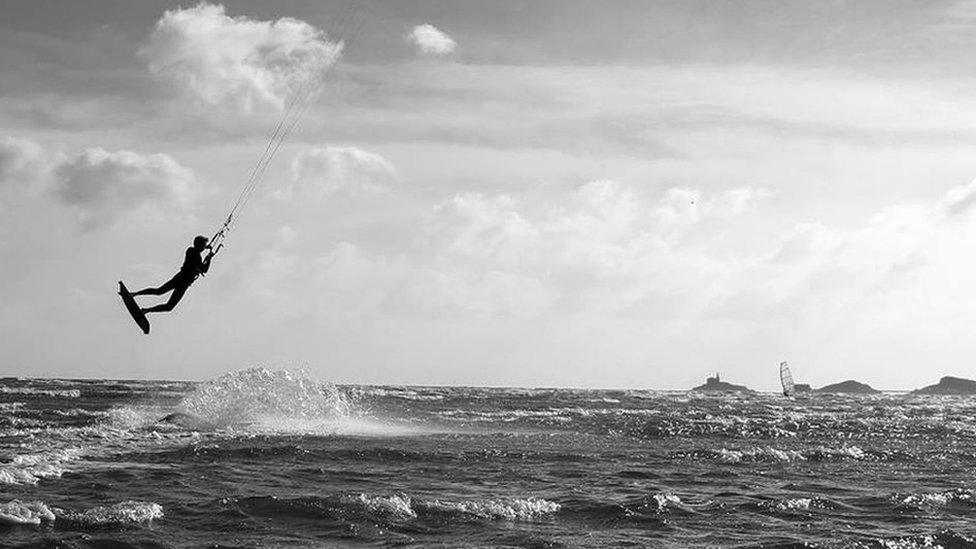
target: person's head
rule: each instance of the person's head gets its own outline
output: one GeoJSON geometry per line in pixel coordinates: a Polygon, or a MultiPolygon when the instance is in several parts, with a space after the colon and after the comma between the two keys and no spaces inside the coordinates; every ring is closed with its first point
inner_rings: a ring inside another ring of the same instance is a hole
{"type": "Polygon", "coordinates": [[[205,249],[208,243],[208,238],[204,236],[200,235],[194,238],[193,243],[193,247],[197,249],[197,250],[201,250],[205,249]]]}

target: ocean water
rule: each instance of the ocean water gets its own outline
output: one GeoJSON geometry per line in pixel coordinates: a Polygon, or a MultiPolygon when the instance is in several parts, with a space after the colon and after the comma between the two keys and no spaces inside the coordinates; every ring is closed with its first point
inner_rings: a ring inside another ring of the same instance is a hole
{"type": "Polygon", "coordinates": [[[899,395],[787,398],[772,394],[710,396],[683,392],[345,386],[324,385],[292,372],[248,369],[202,383],[158,381],[0,379],[0,547],[158,548],[183,547],[755,547],[976,548],[976,399],[899,395]]]}

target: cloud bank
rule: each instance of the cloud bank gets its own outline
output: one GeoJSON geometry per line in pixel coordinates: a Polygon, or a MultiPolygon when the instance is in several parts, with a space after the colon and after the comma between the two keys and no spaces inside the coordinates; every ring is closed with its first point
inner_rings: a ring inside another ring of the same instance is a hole
{"type": "Polygon", "coordinates": [[[285,17],[272,22],[227,16],[223,6],[202,3],[192,8],[168,10],[157,23],[148,43],[140,52],[153,76],[172,85],[200,103],[212,106],[226,106],[248,112],[261,107],[283,108],[294,94],[307,92],[319,85],[322,77],[339,56],[341,45],[327,40],[323,32],[300,20],[285,17]]]}

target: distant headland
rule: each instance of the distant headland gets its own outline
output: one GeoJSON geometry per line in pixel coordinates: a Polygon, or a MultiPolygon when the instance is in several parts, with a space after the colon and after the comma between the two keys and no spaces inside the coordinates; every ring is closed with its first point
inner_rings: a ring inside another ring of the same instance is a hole
{"type": "Polygon", "coordinates": [[[976,381],[957,377],[946,376],[941,378],[937,384],[932,385],[913,391],[913,394],[926,395],[976,395],[976,381]]]}
{"type": "MultiPolygon", "coordinates": [[[[911,394],[920,395],[976,395],[976,380],[948,376],[944,376],[935,384],[911,391],[911,394]]],[[[794,389],[795,393],[846,394],[877,394],[883,392],[864,383],[854,380],[847,380],[842,382],[830,384],[820,388],[814,389],[808,384],[796,383],[794,389]]],[[[720,380],[720,376],[717,372],[714,376],[708,377],[705,384],[692,388],[691,391],[712,392],[727,392],[754,393],[755,391],[743,385],[739,385],[720,380]]]]}
{"type": "Polygon", "coordinates": [[[813,392],[820,393],[845,394],[871,394],[882,392],[866,384],[853,380],[848,380],[842,382],[831,384],[815,390],[813,392]]]}

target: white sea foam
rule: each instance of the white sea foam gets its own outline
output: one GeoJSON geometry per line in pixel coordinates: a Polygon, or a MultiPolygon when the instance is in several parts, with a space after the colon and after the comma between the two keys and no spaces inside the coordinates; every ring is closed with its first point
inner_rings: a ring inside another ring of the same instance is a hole
{"type": "Polygon", "coordinates": [[[573,419],[564,415],[566,409],[527,410],[523,409],[496,411],[479,411],[456,409],[437,412],[439,416],[450,419],[471,422],[483,422],[487,423],[498,422],[506,423],[518,421],[524,419],[544,419],[559,422],[569,422],[573,419]]]}
{"type": "Polygon", "coordinates": [[[742,450],[732,450],[724,448],[720,449],[718,453],[719,459],[726,463],[732,463],[764,461],[788,462],[803,461],[807,459],[800,451],[792,450],[783,450],[771,447],[758,447],[742,450]]]}
{"type": "Polygon", "coordinates": [[[405,495],[399,494],[387,497],[381,496],[371,496],[364,494],[359,494],[356,496],[344,496],[343,501],[348,504],[356,504],[361,505],[367,510],[372,513],[401,518],[415,518],[417,515],[411,506],[411,499],[405,495]]]}
{"type": "Polygon", "coordinates": [[[38,501],[28,502],[23,502],[16,499],[6,503],[0,504],[0,524],[30,524],[37,525],[44,521],[55,521],[55,514],[42,502],[38,501]]]}
{"type": "Polygon", "coordinates": [[[972,490],[959,489],[939,492],[893,496],[896,500],[903,504],[915,507],[943,507],[955,502],[976,503],[976,493],[972,490]]]}
{"type": "Polygon", "coordinates": [[[444,399],[445,395],[440,392],[444,389],[436,388],[411,388],[383,386],[385,387],[354,387],[352,393],[357,396],[382,397],[393,398],[416,401],[439,401],[444,399]]]}
{"type": "Polygon", "coordinates": [[[791,498],[785,500],[779,501],[776,506],[779,510],[808,510],[813,502],[812,498],[791,498]]]}
{"type": "Polygon", "coordinates": [[[469,501],[452,502],[436,500],[422,504],[424,508],[444,512],[460,513],[485,519],[498,520],[528,520],[558,512],[561,507],[558,503],[540,498],[529,497],[531,498],[516,498],[499,500],[469,501]]]}
{"type": "Polygon", "coordinates": [[[935,537],[930,535],[926,535],[915,538],[908,538],[886,539],[879,540],[880,545],[888,549],[919,549],[923,548],[940,549],[944,549],[944,546],[938,543],[935,537]]]}
{"type": "Polygon", "coordinates": [[[488,520],[529,520],[557,512],[561,508],[558,503],[535,497],[525,498],[494,499],[466,501],[444,501],[435,499],[431,501],[415,500],[403,494],[388,496],[373,496],[365,494],[353,495],[343,497],[344,503],[361,506],[371,513],[397,519],[412,519],[423,513],[436,513],[461,514],[488,520]]]}
{"type": "Polygon", "coordinates": [[[45,396],[65,398],[79,398],[81,394],[80,390],[76,389],[65,390],[45,389],[37,389],[26,387],[12,387],[0,386],[0,393],[5,394],[14,394],[30,396],[45,396]]]}
{"type": "Polygon", "coordinates": [[[65,463],[80,459],[81,451],[75,448],[69,448],[46,452],[15,455],[10,462],[0,465],[0,484],[17,485],[36,485],[40,479],[60,477],[63,473],[65,463]]]}
{"type": "Polygon", "coordinates": [[[162,505],[152,502],[133,501],[129,500],[108,506],[100,506],[81,512],[76,512],[60,509],[56,509],[58,515],[68,520],[94,526],[119,525],[142,523],[146,523],[164,516],[162,505]]]}
{"type": "Polygon", "coordinates": [[[655,493],[652,497],[659,511],[672,507],[678,506],[682,504],[682,502],[678,496],[671,493],[666,492],[664,493],[655,493]]]}
{"type": "Polygon", "coordinates": [[[871,456],[858,446],[852,445],[845,445],[837,448],[823,447],[822,445],[817,451],[818,454],[827,457],[844,459],[865,460],[869,459],[871,456]]]}

